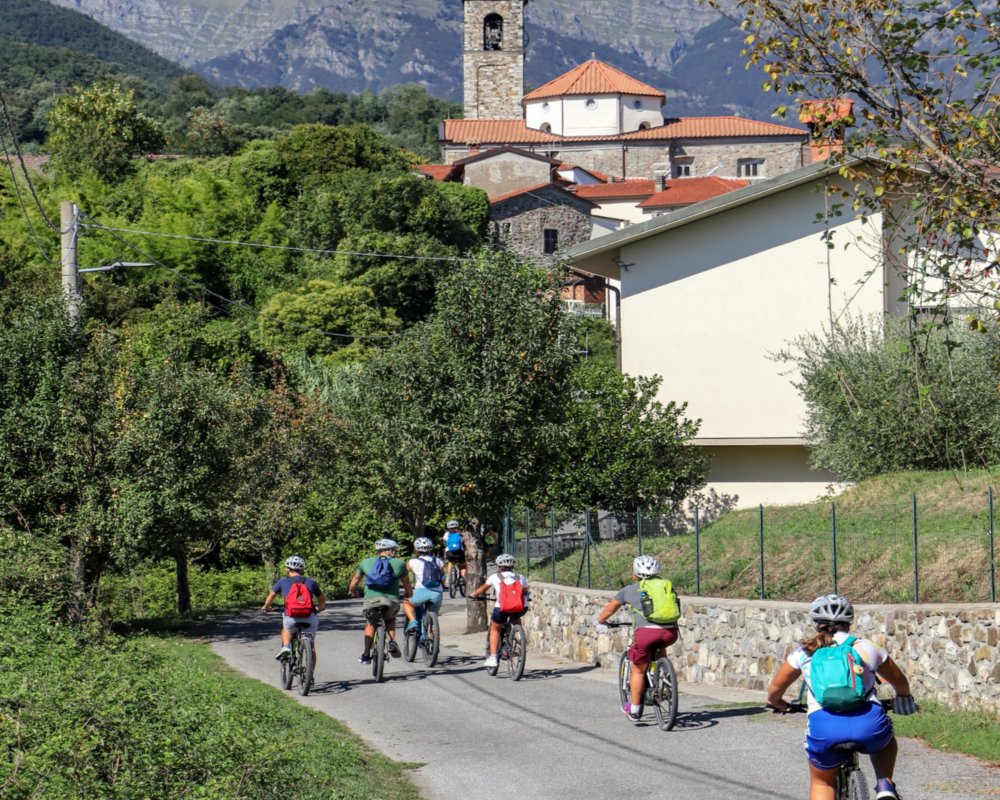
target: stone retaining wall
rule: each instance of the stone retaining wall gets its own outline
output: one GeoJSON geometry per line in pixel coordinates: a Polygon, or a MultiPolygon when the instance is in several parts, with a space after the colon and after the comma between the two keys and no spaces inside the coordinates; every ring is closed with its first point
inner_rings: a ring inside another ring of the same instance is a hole
{"type": "MultiPolygon", "coordinates": [[[[908,676],[916,699],[933,699],[956,708],[985,709],[1000,716],[1000,604],[939,604],[931,605],[857,605],[853,632],[885,647],[908,676]]],[[[763,691],[793,643],[812,633],[807,604],[776,601],[756,601],[682,596],[681,640],[669,652],[681,680],[763,691]]],[[[532,582],[532,611],[524,618],[530,646],[545,653],[610,668],[628,640],[627,627],[599,636],[594,633],[594,621],[613,593],[532,582]]]]}

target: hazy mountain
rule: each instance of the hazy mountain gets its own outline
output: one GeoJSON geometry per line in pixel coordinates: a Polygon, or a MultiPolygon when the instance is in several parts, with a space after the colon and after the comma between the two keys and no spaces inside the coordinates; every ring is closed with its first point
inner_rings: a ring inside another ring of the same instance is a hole
{"type": "MultiPolygon", "coordinates": [[[[437,97],[460,100],[462,1],[458,0],[53,0],[56,4],[76,9],[168,58],[221,83],[249,87],[280,85],[302,91],[318,86],[337,91],[381,90],[400,83],[417,82],[437,97]]],[[[531,0],[526,9],[528,38],[525,83],[536,87],[593,55],[668,93],[667,114],[741,113],[766,118],[776,99],[760,91],[761,76],[744,70],[739,37],[732,25],[694,0],[531,0]]]]}

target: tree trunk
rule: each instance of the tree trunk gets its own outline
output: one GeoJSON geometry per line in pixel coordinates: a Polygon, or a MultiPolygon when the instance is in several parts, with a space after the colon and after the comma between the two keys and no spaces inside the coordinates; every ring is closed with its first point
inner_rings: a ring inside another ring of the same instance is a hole
{"type": "Polygon", "coordinates": [[[192,611],[188,569],[188,565],[186,549],[183,545],[177,544],[174,549],[177,595],[177,604],[178,612],[182,615],[188,614],[192,611]]]}
{"type": "MultiPolygon", "coordinates": [[[[465,546],[467,565],[466,579],[467,595],[485,581],[487,570],[488,547],[477,519],[473,518],[470,523],[463,532],[463,538],[465,546]]],[[[466,603],[467,611],[467,624],[466,633],[472,633],[486,630],[487,624],[487,603],[467,599],[466,603]]]]}

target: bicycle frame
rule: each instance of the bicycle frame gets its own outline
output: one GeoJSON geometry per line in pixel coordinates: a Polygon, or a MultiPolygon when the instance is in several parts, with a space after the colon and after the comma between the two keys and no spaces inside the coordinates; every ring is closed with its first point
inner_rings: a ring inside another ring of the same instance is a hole
{"type": "MultiPolygon", "coordinates": [[[[658,726],[665,731],[671,730],[675,725],[678,709],[678,693],[676,673],[672,663],[666,653],[666,646],[661,646],[655,650],[654,657],[647,666],[644,675],[644,686],[641,707],[652,704],[658,726]]],[[[629,643],[619,657],[619,699],[621,704],[631,703],[631,677],[632,663],[628,654],[633,642],[631,636],[629,643]]],[[[608,623],[609,627],[631,626],[631,623],[608,623]]]]}

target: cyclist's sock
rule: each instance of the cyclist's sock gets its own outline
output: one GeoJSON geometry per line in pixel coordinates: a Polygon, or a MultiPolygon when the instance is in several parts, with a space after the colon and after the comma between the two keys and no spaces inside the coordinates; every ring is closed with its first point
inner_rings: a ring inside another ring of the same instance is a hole
{"type": "Polygon", "coordinates": [[[630,704],[630,712],[633,714],[638,714],[640,711],[641,707],[635,704],[630,704]]]}

